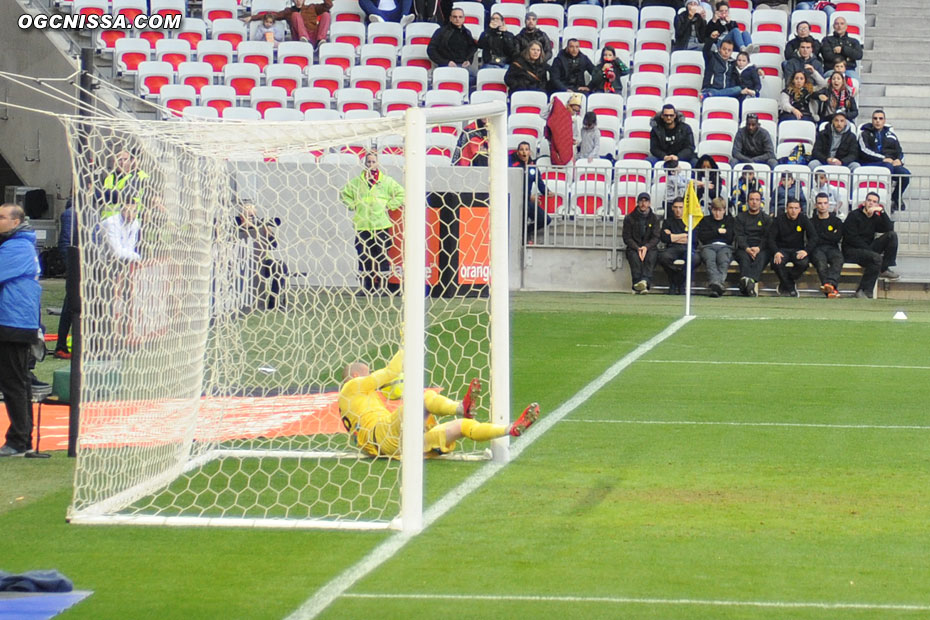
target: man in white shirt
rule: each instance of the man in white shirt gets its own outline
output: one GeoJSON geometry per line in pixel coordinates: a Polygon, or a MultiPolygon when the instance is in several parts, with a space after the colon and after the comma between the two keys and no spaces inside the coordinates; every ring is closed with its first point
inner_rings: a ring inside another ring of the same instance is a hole
{"type": "Polygon", "coordinates": [[[105,235],[107,247],[112,256],[120,260],[132,262],[139,262],[141,258],[136,248],[138,243],[140,230],[140,222],[136,213],[137,207],[134,203],[122,204],[120,212],[103,220],[100,226],[105,235]]]}

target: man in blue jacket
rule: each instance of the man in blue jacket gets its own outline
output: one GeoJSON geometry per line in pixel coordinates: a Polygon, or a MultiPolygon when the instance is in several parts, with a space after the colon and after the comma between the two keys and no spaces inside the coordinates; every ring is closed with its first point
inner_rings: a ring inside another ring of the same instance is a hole
{"type": "Polygon", "coordinates": [[[19,205],[3,204],[0,208],[0,391],[3,395],[10,426],[6,434],[6,442],[0,449],[0,457],[21,456],[32,449],[32,434],[31,387],[29,373],[30,348],[38,334],[40,304],[39,265],[36,250],[36,234],[26,222],[23,209],[19,205]]]}

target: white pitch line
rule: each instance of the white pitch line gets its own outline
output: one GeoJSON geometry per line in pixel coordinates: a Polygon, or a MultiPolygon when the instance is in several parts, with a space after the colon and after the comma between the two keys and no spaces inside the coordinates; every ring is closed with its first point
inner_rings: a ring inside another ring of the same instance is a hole
{"type": "MultiPolygon", "coordinates": [[[[554,411],[544,416],[510,447],[510,460],[518,458],[520,454],[553,426],[583,403],[621,372],[679,330],[695,317],[687,316],[677,320],[661,332],[635,349],[619,360],[554,411]]],[[[357,563],[327,583],[291,614],[287,616],[287,620],[306,620],[317,616],[356,583],[392,557],[417,534],[397,532],[380,544],[357,563]]],[[[506,464],[490,461],[423,512],[424,530],[458,505],[461,501],[500,471],[506,464]]]]}
{"type": "Polygon", "coordinates": [[[864,610],[899,611],[930,611],[930,605],[920,604],[832,602],[751,601],[702,599],[678,599],[614,597],[548,596],[507,595],[461,595],[435,594],[349,593],[344,595],[346,598],[367,599],[442,600],[464,601],[533,602],[599,603],[649,605],[690,606],[743,607],[795,609],[864,610]]]}
{"type": "Polygon", "coordinates": [[[811,367],[846,368],[879,369],[916,370],[930,370],[930,366],[912,365],[891,365],[869,364],[825,363],[799,362],[742,361],[717,361],[695,360],[651,360],[642,360],[643,363],[664,364],[688,364],[711,365],[738,365],[743,366],[747,365],[766,366],[811,367]]]}
{"type": "Polygon", "coordinates": [[[810,423],[768,422],[709,421],[667,420],[628,420],[606,419],[585,419],[571,418],[563,421],[567,423],[616,424],[641,425],[682,425],[705,426],[763,427],[786,427],[809,428],[842,429],[869,430],[930,430],[930,425],[886,425],[810,423]]]}

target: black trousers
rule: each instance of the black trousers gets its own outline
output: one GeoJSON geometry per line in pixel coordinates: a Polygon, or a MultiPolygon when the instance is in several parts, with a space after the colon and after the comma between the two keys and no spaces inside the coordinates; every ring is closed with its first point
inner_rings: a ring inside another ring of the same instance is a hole
{"type": "Polygon", "coordinates": [[[871,295],[880,273],[895,265],[898,246],[897,235],[893,230],[881,235],[873,240],[869,249],[852,248],[844,247],[844,256],[847,261],[857,263],[865,270],[858,288],[871,295]]]}
{"type": "Polygon", "coordinates": [[[3,395],[10,426],[6,434],[6,444],[20,452],[32,448],[32,401],[31,385],[28,368],[30,360],[30,347],[29,343],[7,342],[0,342],[0,391],[3,395]]]}
{"type": "Polygon", "coordinates": [[[803,274],[808,268],[810,264],[810,256],[800,259],[795,256],[798,250],[788,249],[777,249],[784,255],[781,264],[775,265],[773,255],[772,268],[782,285],[790,288],[803,274]],[[788,262],[792,263],[792,267],[787,266],[788,262]]]}
{"type": "Polygon", "coordinates": [[[373,291],[377,288],[385,289],[387,285],[387,277],[390,271],[390,261],[388,255],[388,248],[391,242],[390,228],[373,231],[356,231],[355,249],[358,255],[358,267],[363,289],[367,291],[373,291]]]}
{"type": "Polygon", "coordinates": [[[739,264],[741,277],[748,277],[758,282],[761,278],[762,273],[770,258],[767,250],[761,247],[759,252],[754,260],[750,257],[744,249],[739,249],[735,251],[737,263],[739,264]]]}
{"type": "Polygon", "coordinates": [[[640,260],[638,251],[629,247],[626,251],[627,258],[629,263],[632,281],[634,284],[641,280],[646,280],[647,284],[651,282],[658,255],[658,250],[654,248],[648,250],[644,260],[640,260]]]}
{"type": "MultiPolygon", "coordinates": [[[[658,263],[665,271],[668,277],[669,283],[678,286],[684,286],[686,280],[685,265],[680,266],[673,264],[677,260],[687,261],[687,244],[672,244],[662,250],[658,257],[658,263]]],[[[701,258],[698,252],[692,252],[692,272],[701,264],[701,258]]]]}
{"type": "Polygon", "coordinates": [[[820,246],[815,248],[811,255],[811,261],[817,271],[822,284],[830,284],[837,288],[841,274],[842,268],[844,262],[843,255],[839,248],[832,246],[820,246]]]}
{"type": "Polygon", "coordinates": [[[72,309],[71,293],[73,286],[69,280],[74,277],[74,270],[70,263],[70,258],[66,256],[66,265],[67,263],[65,294],[62,304],[58,333],[58,337],[56,346],[56,350],[67,351],[67,338],[71,329],[73,307],[72,309]]]}

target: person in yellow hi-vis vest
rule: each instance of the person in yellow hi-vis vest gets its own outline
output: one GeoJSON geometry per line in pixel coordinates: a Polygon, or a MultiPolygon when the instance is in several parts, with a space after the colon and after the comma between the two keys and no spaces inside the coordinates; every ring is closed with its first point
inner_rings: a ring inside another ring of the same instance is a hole
{"type": "Polygon", "coordinates": [[[391,229],[393,225],[387,211],[400,209],[404,205],[405,194],[403,186],[380,170],[376,153],[368,152],[365,158],[365,170],[348,182],[341,191],[341,199],[348,208],[353,211],[353,224],[356,232],[355,245],[362,288],[357,295],[387,294],[387,282],[390,272],[390,261],[387,253],[391,242],[391,229]]]}
{"type": "Polygon", "coordinates": [[[139,169],[135,156],[127,150],[121,150],[114,157],[115,170],[105,177],[103,186],[104,205],[99,216],[102,220],[119,213],[122,205],[127,201],[119,195],[123,190],[133,192],[132,199],[140,207],[145,183],[149,176],[145,171],[139,169]]]}
{"type": "MultiPolygon", "coordinates": [[[[403,367],[403,351],[398,351],[385,368],[371,372],[367,364],[360,362],[350,363],[345,370],[346,381],[340,391],[338,401],[341,416],[351,442],[370,456],[400,458],[402,407],[389,411],[380,392],[382,387],[398,379],[403,367]]],[[[457,440],[464,437],[477,441],[488,441],[509,434],[516,437],[521,435],[539,418],[539,407],[537,403],[530,404],[518,419],[509,426],[478,422],[473,418],[476,398],[481,389],[480,381],[473,378],[462,401],[456,401],[443,396],[433,389],[427,389],[424,394],[424,423],[423,454],[428,458],[450,453],[455,449],[457,440]],[[434,415],[456,417],[451,421],[438,423],[434,415]]]]}

